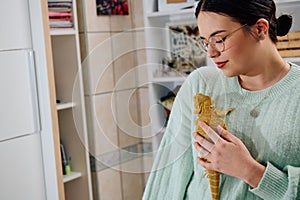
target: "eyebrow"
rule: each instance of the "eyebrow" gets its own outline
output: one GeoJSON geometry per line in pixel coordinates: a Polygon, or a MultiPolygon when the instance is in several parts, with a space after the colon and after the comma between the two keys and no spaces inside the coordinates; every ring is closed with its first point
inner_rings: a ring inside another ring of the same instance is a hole
{"type": "MultiPolygon", "coordinates": [[[[220,31],[216,31],[209,35],[211,36],[208,37],[212,37],[220,33],[227,32],[224,30],[218,30],[220,31]]],[[[200,36],[201,39],[205,39],[205,37],[200,36]]]]}

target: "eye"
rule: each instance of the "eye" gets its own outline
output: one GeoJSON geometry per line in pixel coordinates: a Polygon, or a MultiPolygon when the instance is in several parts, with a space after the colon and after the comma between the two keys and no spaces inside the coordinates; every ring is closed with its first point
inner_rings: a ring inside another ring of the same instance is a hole
{"type": "Polygon", "coordinates": [[[216,36],[210,38],[211,42],[212,43],[216,44],[223,43],[223,41],[222,37],[216,36]]]}

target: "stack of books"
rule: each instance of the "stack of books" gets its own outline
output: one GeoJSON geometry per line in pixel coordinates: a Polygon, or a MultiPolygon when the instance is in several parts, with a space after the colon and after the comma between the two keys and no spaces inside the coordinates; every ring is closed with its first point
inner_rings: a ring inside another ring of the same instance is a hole
{"type": "Polygon", "coordinates": [[[72,28],[73,26],[72,4],[72,0],[48,0],[49,19],[50,27],[51,28],[72,28]]]}

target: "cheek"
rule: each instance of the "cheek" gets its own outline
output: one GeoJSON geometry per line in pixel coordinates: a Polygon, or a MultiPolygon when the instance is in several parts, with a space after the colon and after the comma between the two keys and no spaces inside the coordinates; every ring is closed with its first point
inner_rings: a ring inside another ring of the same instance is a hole
{"type": "Polygon", "coordinates": [[[252,59],[254,54],[254,49],[250,44],[249,46],[248,41],[244,40],[246,41],[241,41],[231,45],[227,52],[227,55],[230,61],[238,67],[238,68],[243,66],[248,65],[249,61],[250,63],[252,59]]]}
{"type": "Polygon", "coordinates": [[[239,47],[237,44],[236,46],[229,49],[228,50],[227,52],[224,52],[224,57],[226,57],[229,61],[228,65],[226,69],[224,69],[224,73],[225,75],[230,77],[239,75],[244,73],[247,69],[249,65],[249,60],[251,60],[249,57],[249,49],[247,48],[239,47]]]}
{"type": "Polygon", "coordinates": [[[248,44],[247,46],[246,41],[244,42],[239,40],[239,41],[228,43],[227,47],[228,45],[227,52],[229,53],[233,56],[237,55],[237,56],[241,55],[248,52],[246,51],[249,51],[248,44]]]}
{"type": "MultiPolygon", "coordinates": [[[[255,48],[254,47],[255,45],[253,39],[248,35],[246,35],[241,33],[232,38],[230,38],[227,45],[228,49],[228,53],[229,51],[232,53],[230,53],[233,57],[237,56],[240,57],[244,57],[248,58],[252,55],[255,48]]],[[[227,49],[226,46],[225,48],[227,49]]]]}

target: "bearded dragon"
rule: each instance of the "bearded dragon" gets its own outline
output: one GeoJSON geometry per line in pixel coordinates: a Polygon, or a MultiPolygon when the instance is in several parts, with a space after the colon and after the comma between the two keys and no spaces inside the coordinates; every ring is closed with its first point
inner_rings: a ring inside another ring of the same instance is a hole
{"type": "MultiPolygon", "coordinates": [[[[227,129],[224,120],[221,118],[224,116],[234,109],[232,108],[222,111],[217,110],[215,107],[214,102],[210,97],[211,96],[206,96],[202,94],[196,94],[194,97],[194,112],[197,116],[197,118],[195,122],[196,126],[196,132],[211,142],[212,142],[205,132],[198,125],[200,121],[204,122],[208,125],[214,130],[216,131],[218,125],[222,126],[225,129],[227,129]]],[[[219,188],[220,176],[219,172],[212,170],[208,170],[207,168],[206,173],[210,183],[210,188],[211,192],[212,200],[218,200],[219,194],[219,188]]],[[[207,162],[211,162],[203,157],[202,160],[203,160],[207,162]]]]}

